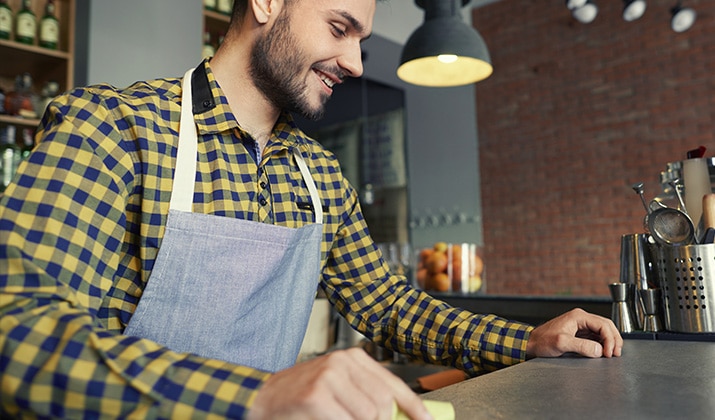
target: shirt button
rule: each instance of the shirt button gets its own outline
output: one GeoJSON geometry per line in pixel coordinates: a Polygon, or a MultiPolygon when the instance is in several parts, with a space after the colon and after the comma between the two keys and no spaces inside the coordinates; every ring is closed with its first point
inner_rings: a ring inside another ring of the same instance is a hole
{"type": "Polygon", "coordinates": [[[261,188],[265,189],[267,186],[266,182],[262,181],[260,183],[261,188]]]}
{"type": "Polygon", "coordinates": [[[262,206],[266,206],[267,204],[267,202],[265,198],[261,198],[259,202],[262,206]]]}

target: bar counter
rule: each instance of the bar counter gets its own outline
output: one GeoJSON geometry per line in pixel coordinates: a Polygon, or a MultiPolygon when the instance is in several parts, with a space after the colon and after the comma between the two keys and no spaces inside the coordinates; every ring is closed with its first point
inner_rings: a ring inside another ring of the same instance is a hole
{"type": "Polygon", "coordinates": [[[424,399],[452,402],[454,406],[457,420],[488,419],[694,419],[715,418],[715,343],[687,341],[659,341],[627,339],[624,344],[623,355],[617,358],[589,359],[573,355],[556,358],[538,358],[482,376],[474,378],[422,395],[424,399]]]}

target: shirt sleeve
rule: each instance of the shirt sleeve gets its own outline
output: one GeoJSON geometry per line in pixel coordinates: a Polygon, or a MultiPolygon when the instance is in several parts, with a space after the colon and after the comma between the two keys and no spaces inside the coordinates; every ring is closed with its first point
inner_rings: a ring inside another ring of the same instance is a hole
{"type": "Polygon", "coordinates": [[[112,287],[120,289],[131,285],[114,284],[120,255],[127,252],[125,248],[127,192],[134,188],[136,162],[120,148],[123,140],[112,108],[103,103],[102,98],[79,89],[71,101],[64,97],[52,104],[44,116],[38,137],[42,140],[28,160],[22,163],[15,178],[0,200],[0,417],[25,418],[210,418],[212,414],[220,418],[242,418],[251,404],[258,388],[269,374],[249,368],[187,354],[173,352],[151,341],[122,335],[120,330],[105,328],[97,314],[112,287]]]}
{"type": "Polygon", "coordinates": [[[351,326],[371,340],[389,349],[435,364],[454,366],[474,376],[518,363],[526,359],[526,345],[533,326],[504,319],[494,315],[474,314],[451,306],[411,287],[404,276],[391,275],[370,237],[368,229],[361,212],[354,190],[345,181],[347,211],[323,273],[323,287],[328,297],[351,326]]]}

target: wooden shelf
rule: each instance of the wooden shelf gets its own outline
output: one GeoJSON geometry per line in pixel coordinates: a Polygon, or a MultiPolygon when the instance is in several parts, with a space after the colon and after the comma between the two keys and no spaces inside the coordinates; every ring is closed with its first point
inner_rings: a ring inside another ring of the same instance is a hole
{"type": "MultiPolygon", "coordinates": [[[[57,50],[40,47],[36,38],[34,45],[29,45],[16,42],[12,40],[0,40],[0,83],[0,87],[7,93],[13,91],[16,77],[26,72],[31,75],[33,82],[32,90],[39,95],[44,84],[49,81],[58,82],[61,93],[74,87],[74,40],[75,28],[76,0],[55,0],[55,14],[60,23],[59,41],[57,50]]],[[[41,123],[39,119],[31,119],[7,115],[0,115],[0,129],[9,125],[13,125],[23,128],[35,128],[41,123]]],[[[31,4],[36,17],[38,30],[40,26],[40,21],[44,13],[46,1],[36,0],[31,4]]],[[[15,16],[21,8],[22,0],[9,0],[8,4],[15,16]]]]}
{"type": "MultiPolygon", "coordinates": [[[[230,16],[214,11],[204,10],[203,13],[204,32],[209,32],[211,35],[212,43],[217,49],[219,37],[227,31],[230,20],[230,16]]],[[[201,34],[202,38],[203,34],[201,34]]]]}
{"type": "Polygon", "coordinates": [[[230,16],[229,16],[225,14],[213,11],[207,10],[204,9],[203,13],[206,21],[207,20],[216,21],[216,23],[228,24],[230,21],[230,16]]]}
{"type": "Polygon", "coordinates": [[[41,83],[48,80],[54,80],[58,82],[62,91],[71,88],[71,75],[68,74],[72,57],[68,52],[49,50],[41,47],[26,45],[11,41],[0,40],[0,62],[4,63],[0,69],[0,78],[7,79],[5,88],[10,89],[16,75],[28,72],[32,75],[34,82],[41,87],[41,83]]]}
{"type": "Polygon", "coordinates": [[[41,120],[37,119],[31,119],[14,116],[4,115],[0,115],[0,125],[14,125],[24,127],[29,127],[34,128],[38,126],[41,120]]]}

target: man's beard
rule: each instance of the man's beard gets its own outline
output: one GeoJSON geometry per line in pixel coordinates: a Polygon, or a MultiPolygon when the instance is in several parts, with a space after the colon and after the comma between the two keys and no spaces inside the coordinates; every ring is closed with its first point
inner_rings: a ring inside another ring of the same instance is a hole
{"type": "Polygon", "coordinates": [[[252,49],[251,53],[250,74],[255,85],[271,103],[281,110],[293,111],[299,113],[308,119],[317,120],[323,116],[325,104],[329,98],[328,94],[321,96],[321,104],[317,107],[311,107],[307,97],[308,91],[307,84],[296,75],[302,74],[305,61],[303,52],[297,48],[297,43],[289,28],[289,16],[286,10],[283,10],[269,33],[257,40],[252,49]]]}

